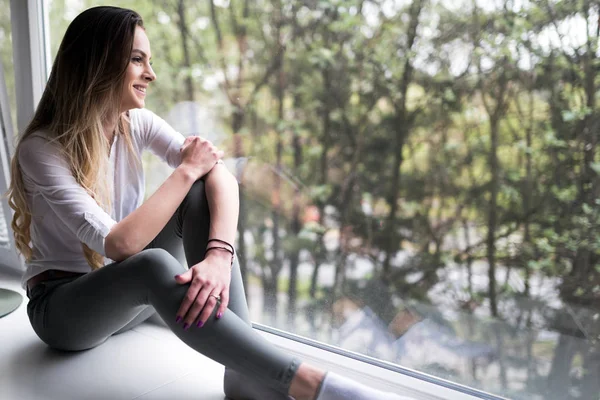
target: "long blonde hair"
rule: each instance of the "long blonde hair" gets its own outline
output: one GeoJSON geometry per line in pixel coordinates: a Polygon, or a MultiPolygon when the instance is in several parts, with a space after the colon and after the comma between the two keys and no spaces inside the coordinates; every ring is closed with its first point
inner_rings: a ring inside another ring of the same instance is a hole
{"type": "MultiPolygon", "coordinates": [[[[136,26],[144,27],[142,19],[135,11],[116,7],[94,7],[83,12],[71,22],[60,45],[48,82],[32,120],[18,140],[11,163],[11,181],[8,192],[9,205],[15,211],[11,225],[13,230],[17,249],[29,262],[32,258],[30,227],[32,216],[28,203],[18,156],[22,142],[36,132],[43,131],[45,136],[59,148],[75,179],[96,201],[104,209],[110,214],[112,194],[107,179],[110,145],[104,134],[104,121],[117,121],[115,134],[121,135],[126,141],[129,149],[133,149],[127,115],[120,113],[123,80],[129,62],[136,26]]],[[[84,255],[92,270],[99,268],[103,265],[104,257],[81,242],[84,255]]]]}

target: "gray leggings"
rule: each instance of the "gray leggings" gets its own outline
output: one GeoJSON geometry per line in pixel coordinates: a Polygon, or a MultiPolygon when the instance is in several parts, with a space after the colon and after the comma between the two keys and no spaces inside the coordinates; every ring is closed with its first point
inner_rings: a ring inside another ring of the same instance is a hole
{"type": "Polygon", "coordinates": [[[219,320],[214,317],[216,309],[202,328],[192,327],[187,330],[175,322],[176,314],[189,286],[176,284],[173,276],[186,271],[178,260],[184,253],[189,266],[194,265],[203,259],[209,233],[209,211],[202,181],[197,181],[167,225],[145,250],[123,261],[110,264],[80,277],[73,277],[42,282],[32,289],[27,309],[30,321],[35,332],[46,344],[56,349],[74,351],[89,349],[101,344],[113,335],[131,329],[151,316],[156,311],[174,333],[189,346],[208,357],[286,395],[299,364],[298,360],[280,351],[261,337],[251,327],[239,265],[236,259],[233,265],[228,309],[219,320]]]}

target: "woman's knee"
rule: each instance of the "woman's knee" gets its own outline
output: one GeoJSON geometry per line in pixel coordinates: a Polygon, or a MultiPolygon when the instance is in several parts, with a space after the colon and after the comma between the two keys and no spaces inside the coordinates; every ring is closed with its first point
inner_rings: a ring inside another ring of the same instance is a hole
{"type": "Polygon", "coordinates": [[[184,241],[184,245],[187,255],[191,246],[197,246],[204,247],[208,238],[210,222],[210,215],[207,197],[205,191],[205,183],[201,180],[197,180],[192,186],[182,203],[179,211],[179,220],[181,231],[184,241]]]}
{"type": "Polygon", "coordinates": [[[200,179],[194,182],[183,201],[183,203],[186,208],[192,206],[196,207],[204,212],[208,213],[208,204],[206,196],[205,186],[205,182],[200,179]]]}
{"type": "Polygon", "coordinates": [[[135,267],[140,268],[143,276],[169,276],[172,278],[174,274],[179,274],[185,271],[185,269],[178,260],[174,257],[166,250],[159,248],[153,248],[151,249],[146,249],[133,256],[128,259],[135,267]]]}

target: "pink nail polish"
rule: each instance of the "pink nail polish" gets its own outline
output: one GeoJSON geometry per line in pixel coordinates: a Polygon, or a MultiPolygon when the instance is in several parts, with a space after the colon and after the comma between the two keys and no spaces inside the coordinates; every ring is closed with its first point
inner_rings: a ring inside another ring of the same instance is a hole
{"type": "Polygon", "coordinates": [[[217,319],[220,319],[222,317],[222,313],[220,311],[217,315],[217,319]]]}
{"type": "Polygon", "coordinates": [[[183,328],[185,330],[187,330],[189,327],[188,323],[184,323],[183,328]]]}
{"type": "Polygon", "coordinates": [[[201,328],[202,327],[204,323],[202,321],[198,321],[197,326],[199,328],[201,328]]]}
{"type": "Polygon", "coordinates": [[[177,316],[176,321],[174,322],[179,323],[182,319],[182,317],[181,316],[177,316]]]}

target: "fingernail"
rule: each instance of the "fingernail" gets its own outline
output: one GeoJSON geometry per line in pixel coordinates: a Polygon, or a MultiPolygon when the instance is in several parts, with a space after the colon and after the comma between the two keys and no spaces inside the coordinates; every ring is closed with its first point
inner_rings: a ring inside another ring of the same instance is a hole
{"type": "Polygon", "coordinates": [[[187,330],[189,327],[188,323],[184,323],[183,328],[185,330],[187,330]]]}
{"type": "Polygon", "coordinates": [[[197,326],[199,328],[201,328],[202,327],[204,323],[202,321],[198,321],[197,326]]]}
{"type": "Polygon", "coordinates": [[[176,321],[174,322],[179,323],[182,319],[182,317],[181,316],[177,316],[176,321]]]}
{"type": "Polygon", "coordinates": [[[222,313],[220,311],[217,315],[217,319],[220,319],[222,317],[222,313]]]}
{"type": "Polygon", "coordinates": [[[179,274],[177,275],[174,276],[175,279],[179,278],[180,275],[179,274]]]}

